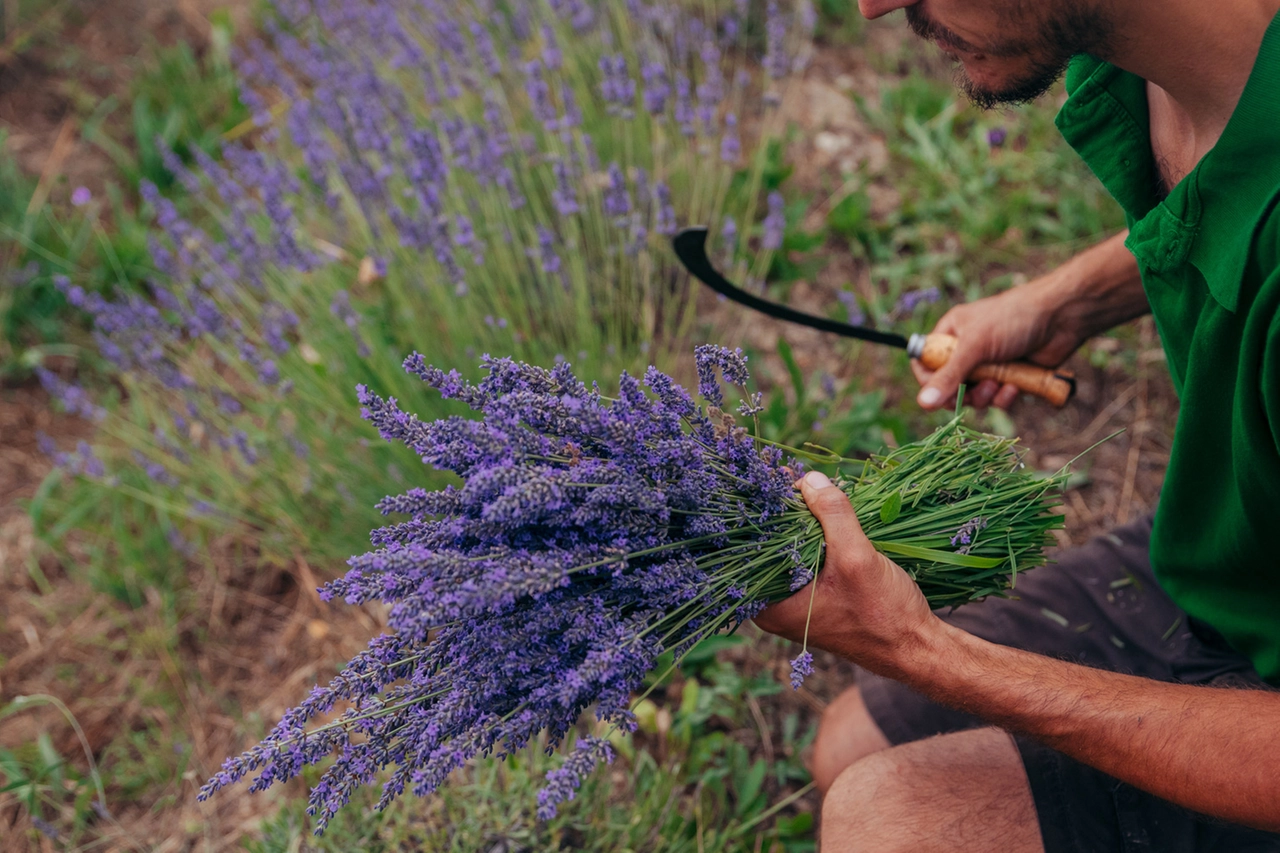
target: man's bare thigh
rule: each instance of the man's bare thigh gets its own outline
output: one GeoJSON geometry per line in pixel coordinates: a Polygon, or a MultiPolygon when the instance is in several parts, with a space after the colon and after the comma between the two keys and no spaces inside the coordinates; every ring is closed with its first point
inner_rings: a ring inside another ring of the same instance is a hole
{"type": "Polygon", "coordinates": [[[898,851],[953,851],[957,853],[987,853],[993,849],[1010,853],[1044,853],[1033,796],[1019,751],[1010,735],[996,728],[979,728],[920,740],[869,754],[853,763],[839,775],[823,803],[820,837],[821,853],[894,853],[898,851]]]}

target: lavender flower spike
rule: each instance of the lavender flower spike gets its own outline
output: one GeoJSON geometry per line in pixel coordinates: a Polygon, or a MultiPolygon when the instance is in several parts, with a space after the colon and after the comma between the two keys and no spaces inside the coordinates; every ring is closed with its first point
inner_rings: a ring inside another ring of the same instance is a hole
{"type": "Polygon", "coordinates": [[[798,690],[806,677],[812,674],[813,670],[813,656],[811,652],[805,650],[795,659],[791,661],[791,670],[790,683],[793,690],[798,690]]]}
{"type": "Polygon", "coordinates": [[[741,143],[737,129],[737,118],[732,112],[725,116],[725,130],[721,142],[720,155],[723,162],[730,164],[736,164],[741,155],[741,143]]]}
{"type": "Polygon", "coordinates": [[[763,227],[764,231],[762,245],[765,250],[775,251],[782,247],[786,223],[784,201],[780,193],[774,191],[768,197],[768,212],[764,220],[763,227]]]}
{"type": "Polygon", "coordinates": [[[896,305],[896,310],[902,314],[909,314],[922,304],[931,304],[939,301],[941,294],[937,287],[931,286],[923,289],[907,291],[901,294],[896,305]]]}
{"type": "Polygon", "coordinates": [[[727,383],[743,387],[748,380],[747,359],[740,348],[733,350],[721,346],[703,345],[695,348],[695,362],[699,380],[699,394],[713,405],[719,407],[723,406],[723,396],[715,375],[715,368],[720,368],[727,383]]]}

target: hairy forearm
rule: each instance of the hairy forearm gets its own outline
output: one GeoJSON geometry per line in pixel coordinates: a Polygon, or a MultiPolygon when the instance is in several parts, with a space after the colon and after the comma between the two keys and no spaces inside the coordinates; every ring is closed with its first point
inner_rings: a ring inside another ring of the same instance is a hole
{"type": "Polygon", "coordinates": [[[941,703],[967,711],[996,725],[1031,736],[1068,755],[1128,783],[1190,809],[1237,823],[1280,832],[1280,692],[1226,689],[1164,683],[1080,666],[987,642],[939,621],[888,673],[941,703]]]}
{"type": "Polygon", "coordinates": [[[1053,316],[1055,323],[1078,330],[1082,339],[1091,336],[1149,312],[1149,306],[1142,284],[1136,260],[1123,244],[1128,232],[1124,231],[1081,253],[1035,282],[1045,309],[1053,316]]]}

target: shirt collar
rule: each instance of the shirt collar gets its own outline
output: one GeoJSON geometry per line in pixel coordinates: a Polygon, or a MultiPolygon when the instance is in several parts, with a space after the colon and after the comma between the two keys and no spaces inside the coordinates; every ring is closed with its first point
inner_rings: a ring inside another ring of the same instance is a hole
{"type": "Polygon", "coordinates": [[[1159,273],[1172,271],[1189,261],[1202,274],[1215,300],[1234,312],[1258,224],[1280,192],[1280,66],[1280,14],[1269,25],[1247,84],[1219,142],[1163,202],[1158,202],[1155,192],[1156,171],[1151,148],[1145,81],[1135,75],[1090,57],[1078,57],[1067,74],[1069,97],[1056,119],[1059,129],[1125,210],[1132,228],[1126,244],[1142,264],[1159,273]],[[1201,218],[1205,207],[1213,211],[1210,219],[1201,218]]]}

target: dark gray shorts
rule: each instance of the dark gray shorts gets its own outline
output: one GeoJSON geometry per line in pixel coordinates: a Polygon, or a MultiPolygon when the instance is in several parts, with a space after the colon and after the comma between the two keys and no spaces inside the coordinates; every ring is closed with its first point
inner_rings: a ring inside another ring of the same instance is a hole
{"type": "MultiPolygon", "coordinates": [[[[1207,685],[1267,688],[1248,660],[1233,650],[1213,628],[1187,617],[1156,584],[1148,559],[1151,524],[1149,517],[1059,555],[1058,562],[1018,577],[1014,599],[991,599],[959,608],[944,619],[986,640],[1104,669],[1165,681],[1207,685]]],[[[1016,738],[1034,795],[1046,853],[1206,853],[1280,853],[1280,835],[1260,832],[1199,815],[1119,781],[1028,738],[1016,738]]],[[[857,679],[870,714],[891,743],[896,744],[987,725],[976,717],[946,708],[893,681],[861,671],[857,679]]]]}

